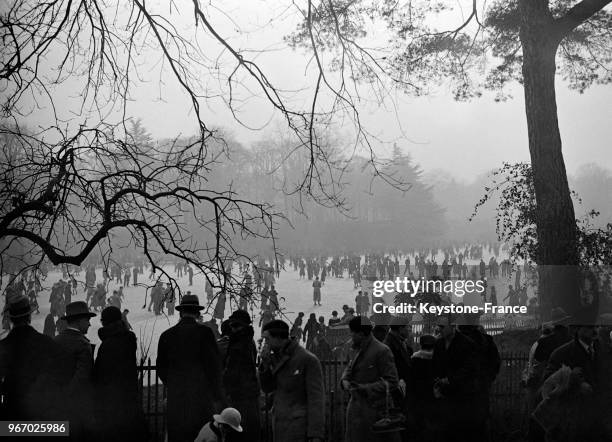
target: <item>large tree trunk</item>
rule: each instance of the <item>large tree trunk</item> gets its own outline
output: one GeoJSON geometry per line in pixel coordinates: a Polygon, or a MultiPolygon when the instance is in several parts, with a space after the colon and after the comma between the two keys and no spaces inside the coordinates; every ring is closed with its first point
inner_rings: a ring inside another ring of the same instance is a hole
{"type": "Polygon", "coordinates": [[[555,56],[560,41],[553,31],[553,23],[546,0],[520,0],[522,22],[520,35],[523,51],[523,62],[522,71],[524,82],[525,104],[528,129],[529,145],[537,205],[536,214],[538,246],[539,291],[542,314],[547,318],[552,307],[561,306],[568,314],[576,315],[580,304],[578,290],[577,267],[578,262],[576,222],[562,152],[562,146],[557,116],[555,88],[555,56]]]}

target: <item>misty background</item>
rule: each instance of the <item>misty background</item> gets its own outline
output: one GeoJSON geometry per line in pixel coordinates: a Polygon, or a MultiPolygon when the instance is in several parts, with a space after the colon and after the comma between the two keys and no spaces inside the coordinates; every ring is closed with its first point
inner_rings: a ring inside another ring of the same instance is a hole
{"type": "MultiPolygon", "coordinates": [[[[309,161],[305,154],[286,155],[293,144],[292,138],[281,130],[268,132],[252,143],[242,143],[222,126],[217,129],[225,142],[212,143],[211,150],[218,161],[207,175],[207,185],[211,190],[221,192],[230,189],[242,198],[269,203],[284,218],[276,224],[275,234],[280,252],[314,254],[361,253],[365,251],[384,251],[411,250],[434,247],[461,246],[467,243],[494,243],[499,240],[495,228],[499,191],[475,213],[475,206],[492,184],[495,166],[468,179],[443,168],[424,168],[412,155],[409,143],[395,143],[381,171],[409,184],[403,191],[367,172],[367,157],[353,154],[340,132],[330,131],[326,144],[330,146],[330,161],[343,165],[338,181],[343,185],[341,207],[337,207],[330,202],[330,207],[303,197],[296,191],[309,161]]],[[[596,211],[600,214],[589,221],[593,227],[603,227],[612,220],[612,170],[603,164],[585,163],[569,174],[570,187],[575,193],[574,203],[577,219],[584,219],[589,212],[596,211]]],[[[191,139],[156,139],[144,124],[144,120],[133,120],[129,132],[138,144],[164,150],[164,146],[187,144],[191,139]]],[[[266,257],[270,252],[269,242],[254,240],[243,245],[266,257]]],[[[179,214],[192,233],[199,230],[192,213],[179,214]]]]}
{"type": "MultiPolygon", "coordinates": [[[[422,98],[386,90],[387,96],[377,96],[369,84],[360,85],[357,103],[361,119],[374,142],[371,148],[411,186],[405,193],[364,172],[368,153],[357,147],[354,125],[340,121],[327,129],[327,147],[346,168],[342,177],[344,210],[323,207],[293,194],[307,160],[299,155],[287,158],[295,144],[262,93],[255,93],[250,79],[241,77],[241,90],[233,90],[232,113],[228,108],[224,71],[234,63],[223,48],[213,47],[202,69],[201,86],[206,94],[206,106],[201,109],[202,118],[221,131],[227,143],[227,157],[218,163],[207,178],[212,189],[231,190],[248,200],[271,202],[289,221],[278,226],[279,247],[303,250],[338,250],[435,246],[457,241],[496,241],[495,220],[496,198],[488,202],[471,222],[467,221],[491,181],[490,173],[505,163],[529,162],[523,92],[519,84],[509,89],[510,100],[498,102],[492,93],[471,101],[457,102],[444,84],[433,88],[422,98]]],[[[158,47],[140,48],[139,82],[124,106],[109,105],[102,114],[98,107],[82,107],[80,118],[73,118],[72,110],[83,98],[83,78],[73,76],[56,85],[57,97],[54,110],[43,104],[32,105],[26,121],[32,130],[48,125],[56,117],[66,120],[66,126],[102,115],[109,121],[131,116],[137,123],[131,134],[160,146],[198,133],[192,113],[184,115],[190,105],[188,96],[161,61],[158,47]]],[[[612,220],[612,105],[612,87],[595,85],[581,94],[568,88],[559,77],[557,91],[559,119],[565,161],[571,187],[582,200],[574,200],[577,219],[594,209],[600,212],[593,225],[601,227],[612,220]]],[[[286,39],[302,18],[283,1],[248,1],[228,0],[219,7],[211,2],[206,12],[223,38],[252,57],[278,87],[293,97],[290,102],[307,104],[311,97],[307,87],[313,83],[317,70],[310,54],[289,48],[286,39]]],[[[173,13],[173,22],[180,31],[193,32],[193,16],[173,13]]],[[[437,16],[440,27],[454,25],[458,16],[450,13],[437,16]]],[[[151,2],[163,15],[169,12],[164,2],[151,2]]],[[[385,32],[378,32],[379,40],[371,44],[386,44],[385,32]]],[[[207,48],[207,38],[199,34],[197,44],[207,48]]]]}

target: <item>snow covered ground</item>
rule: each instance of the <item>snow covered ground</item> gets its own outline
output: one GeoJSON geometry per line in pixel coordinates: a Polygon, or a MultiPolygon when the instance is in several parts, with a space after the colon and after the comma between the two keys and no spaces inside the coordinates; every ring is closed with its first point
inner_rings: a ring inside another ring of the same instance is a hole
{"type": "MultiPolygon", "coordinates": [[[[342,278],[328,277],[322,289],[322,306],[314,306],[312,300],[312,281],[299,278],[299,274],[292,269],[282,272],[275,285],[283,312],[290,321],[294,320],[298,312],[304,312],[306,320],[310,313],[315,313],[317,317],[324,316],[327,324],[333,310],[338,310],[342,316],[341,308],[344,303],[353,306],[357,290],[353,288],[353,281],[346,276],[342,278]]],[[[143,307],[145,300],[145,287],[124,287],[124,301],[121,309],[127,308],[130,312],[128,318],[139,341],[138,358],[150,342],[149,357],[155,362],[158,340],[161,333],[178,322],[178,312],[173,316],[156,316],[143,307]]],[[[51,272],[43,283],[44,290],[39,294],[40,313],[32,315],[32,326],[42,333],[45,316],[49,313],[49,297],[51,286],[61,278],[61,273],[51,272]]],[[[198,295],[201,304],[206,305],[206,296],[204,292],[204,277],[200,274],[195,274],[192,287],[189,286],[187,276],[177,279],[183,293],[188,290],[198,295]]],[[[91,327],[86,335],[93,343],[99,345],[98,331],[101,326],[99,314],[91,320],[91,327]]],[[[72,297],[72,301],[85,300],[84,283],[85,272],[81,272],[77,280],[79,284],[78,293],[72,297]]],[[[489,282],[496,286],[500,303],[505,294],[508,280],[489,282]]],[[[257,336],[259,336],[259,312],[257,308],[253,319],[257,336]]],[[[145,268],[144,275],[139,275],[139,282],[148,283],[148,272],[145,268]]],[[[112,281],[108,287],[108,295],[120,286],[112,281]]],[[[236,306],[227,301],[225,318],[236,306]]],[[[97,268],[97,281],[102,281],[102,270],[97,268]]],[[[203,316],[206,321],[212,316],[205,309],[203,316]]],[[[165,270],[173,273],[173,269],[168,266],[165,270]]],[[[4,296],[0,302],[3,308],[4,296]]],[[[211,313],[215,303],[210,308],[211,313]]]]}

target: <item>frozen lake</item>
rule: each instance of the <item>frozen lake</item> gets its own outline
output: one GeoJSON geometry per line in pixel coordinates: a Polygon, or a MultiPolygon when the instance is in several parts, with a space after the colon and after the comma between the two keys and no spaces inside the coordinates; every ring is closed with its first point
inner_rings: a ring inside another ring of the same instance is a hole
{"type": "MultiPolygon", "coordinates": [[[[354,287],[352,277],[337,278],[329,276],[321,290],[322,295],[321,306],[314,306],[312,299],[312,281],[299,278],[299,274],[292,269],[281,272],[275,284],[282,310],[291,323],[299,312],[305,312],[305,321],[311,313],[315,313],[317,317],[324,316],[327,324],[333,310],[337,310],[342,317],[342,304],[354,307],[357,291],[354,287]],[[286,298],[283,302],[280,297],[286,298]]],[[[139,359],[150,342],[149,354],[154,364],[157,348],[157,343],[161,333],[179,321],[178,311],[174,316],[156,315],[143,307],[145,300],[145,287],[124,287],[124,301],[121,307],[129,309],[128,319],[138,340],[138,357],[139,359]]],[[[41,313],[32,315],[32,325],[37,331],[43,332],[44,320],[50,309],[49,298],[51,286],[61,278],[61,274],[57,272],[50,272],[46,280],[42,281],[43,289],[38,298],[41,313]]],[[[205,277],[201,274],[194,274],[193,286],[189,287],[187,275],[177,279],[184,294],[188,290],[198,295],[201,305],[207,304],[204,286],[205,277]]],[[[99,345],[98,331],[101,326],[99,312],[97,316],[91,319],[91,327],[86,335],[93,344],[99,345]]],[[[505,295],[507,284],[513,282],[506,280],[489,281],[489,287],[495,284],[500,302],[505,295]]],[[[85,300],[84,283],[85,273],[83,270],[77,278],[79,282],[78,293],[72,296],[72,301],[85,300]]],[[[259,308],[252,313],[256,337],[259,337],[259,308]]],[[[121,285],[111,281],[108,286],[107,297],[121,285]]],[[[237,307],[227,300],[225,318],[237,307]]],[[[149,272],[145,269],[144,274],[139,276],[139,282],[149,284],[148,276],[149,272]]],[[[210,319],[215,302],[211,307],[203,311],[204,320],[210,319]]],[[[102,281],[102,270],[97,268],[97,282],[102,281]]],[[[163,269],[174,275],[174,267],[167,266],[163,269]]],[[[5,303],[2,295],[1,305],[5,303]]],[[[472,265],[478,262],[467,262],[472,265]]]]}

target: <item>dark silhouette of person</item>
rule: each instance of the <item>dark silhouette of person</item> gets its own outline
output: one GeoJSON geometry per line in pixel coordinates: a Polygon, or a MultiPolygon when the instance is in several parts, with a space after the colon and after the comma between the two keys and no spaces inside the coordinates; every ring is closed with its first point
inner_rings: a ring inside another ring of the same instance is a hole
{"type": "Polygon", "coordinates": [[[221,375],[221,365],[216,341],[210,328],[196,321],[202,308],[196,295],[185,295],[176,309],[181,313],[178,324],[163,332],[159,339],[157,358],[157,369],[160,378],[167,388],[167,413],[168,441],[173,442],[191,440],[195,439],[203,425],[212,419],[214,413],[221,411],[225,406],[221,375]]]}
{"type": "Polygon", "coordinates": [[[254,341],[254,332],[250,315],[244,310],[236,310],[228,318],[230,329],[228,345],[224,361],[223,380],[229,404],[240,411],[242,419],[243,432],[232,435],[231,441],[258,442],[260,438],[260,422],[259,399],[260,393],[256,369],[257,348],[254,341]]]}
{"type": "Polygon", "coordinates": [[[116,440],[143,441],[147,440],[147,434],[146,425],[138,391],[138,379],[136,357],[137,342],[135,334],[128,329],[123,320],[122,313],[117,307],[109,306],[102,311],[101,316],[102,327],[97,332],[102,341],[95,361],[93,374],[95,393],[95,402],[98,426],[98,434],[101,440],[116,440]]]}
{"type": "Polygon", "coordinates": [[[4,394],[4,401],[0,406],[0,420],[25,421],[66,420],[66,415],[61,403],[62,386],[70,380],[70,373],[66,368],[70,362],[68,355],[52,338],[38,332],[30,325],[32,308],[27,297],[19,296],[6,306],[8,317],[13,326],[9,333],[0,343],[0,389],[4,394]]]}

